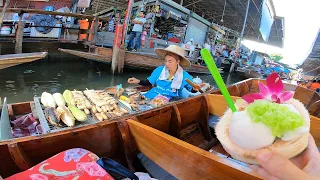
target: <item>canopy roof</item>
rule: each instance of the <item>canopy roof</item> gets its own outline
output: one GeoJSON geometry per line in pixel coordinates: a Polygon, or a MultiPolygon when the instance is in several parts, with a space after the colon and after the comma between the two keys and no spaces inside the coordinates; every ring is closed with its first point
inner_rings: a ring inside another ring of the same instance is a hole
{"type": "MultiPolygon", "coordinates": [[[[242,29],[245,17],[247,5],[248,0],[173,0],[177,3],[181,4],[185,7],[196,13],[211,22],[217,23],[240,33],[242,29]],[[221,22],[222,16],[224,13],[223,22],[221,22]],[[223,12],[225,5],[225,10],[223,14],[223,12]]],[[[246,26],[244,33],[244,38],[260,42],[264,42],[260,34],[259,29],[261,14],[261,7],[263,0],[250,0],[250,4],[249,9],[246,26]]],[[[283,45],[283,19],[276,16],[273,24],[272,29],[269,40],[267,44],[275,46],[282,47],[283,45]]],[[[271,0],[271,5],[273,1],[271,0]]]]}
{"type": "Polygon", "coordinates": [[[320,74],[320,29],[317,37],[314,43],[314,44],[313,48],[308,57],[300,67],[301,68],[303,69],[303,73],[307,74],[305,75],[316,76],[320,74]]]}

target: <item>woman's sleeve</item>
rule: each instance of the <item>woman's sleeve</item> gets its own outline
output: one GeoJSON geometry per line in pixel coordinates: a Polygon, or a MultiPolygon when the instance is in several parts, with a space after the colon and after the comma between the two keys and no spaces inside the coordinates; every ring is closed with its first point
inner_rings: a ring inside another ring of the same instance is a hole
{"type": "Polygon", "coordinates": [[[147,78],[150,83],[150,84],[155,85],[156,81],[159,77],[163,68],[163,66],[160,66],[156,68],[148,78],[147,78]]]}
{"type": "Polygon", "coordinates": [[[146,79],[144,80],[140,80],[139,85],[144,86],[151,86],[152,84],[148,81],[150,80],[146,79]]]}
{"type": "Polygon", "coordinates": [[[186,83],[185,79],[188,79],[193,82],[193,78],[189,73],[185,72],[185,78],[184,76],[185,86],[184,86],[188,91],[192,91],[193,87],[187,82],[186,83]]]}

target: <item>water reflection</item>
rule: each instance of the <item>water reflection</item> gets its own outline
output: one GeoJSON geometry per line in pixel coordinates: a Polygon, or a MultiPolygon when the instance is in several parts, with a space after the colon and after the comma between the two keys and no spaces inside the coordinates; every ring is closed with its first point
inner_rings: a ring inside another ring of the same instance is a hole
{"type": "MultiPolygon", "coordinates": [[[[112,75],[110,69],[110,65],[88,61],[81,59],[64,61],[59,59],[53,59],[49,60],[42,60],[16,66],[6,69],[0,70],[0,97],[7,97],[9,103],[33,100],[33,96],[41,96],[41,93],[45,91],[52,93],[57,92],[62,92],[66,89],[74,90],[74,89],[78,90],[91,89],[102,89],[119,84],[123,84],[124,88],[128,86],[127,81],[128,77],[135,77],[139,79],[146,79],[151,73],[151,71],[141,71],[129,69],[125,69],[123,75],[112,75]]],[[[226,84],[231,84],[240,81],[235,75],[228,75],[226,74],[222,77],[227,80],[226,84]]],[[[215,83],[210,75],[198,75],[200,78],[209,83],[215,85],[215,83]]]]}

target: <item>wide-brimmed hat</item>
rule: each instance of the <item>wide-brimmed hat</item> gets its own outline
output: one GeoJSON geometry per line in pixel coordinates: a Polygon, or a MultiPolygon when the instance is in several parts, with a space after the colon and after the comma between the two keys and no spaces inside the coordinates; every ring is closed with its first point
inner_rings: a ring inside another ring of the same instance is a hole
{"type": "Polygon", "coordinates": [[[164,48],[159,48],[155,49],[155,53],[161,58],[165,58],[165,56],[169,53],[171,53],[181,57],[180,62],[180,66],[183,67],[190,67],[191,65],[190,61],[184,56],[184,49],[176,45],[169,45],[167,48],[163,49],[164,48]]]}

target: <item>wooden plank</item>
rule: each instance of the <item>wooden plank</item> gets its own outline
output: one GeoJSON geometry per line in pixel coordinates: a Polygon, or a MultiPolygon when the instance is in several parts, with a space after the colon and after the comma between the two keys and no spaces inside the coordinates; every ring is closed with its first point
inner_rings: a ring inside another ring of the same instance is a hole
{"type": "Polygon", "coordinates": [[[313,137],[315,140],[317,147],[320,147],[320,118],[318,118],[314,116],[310,116],[311,123],[310,132],[313,137]]]}
{"type": "Polygon", "coordinates": [[[82,148],[90,151],[100,157],[107,157],[112,159],[126,166],[126,159],[124,153],[123,146],[121,142],[121,136],[116,121],[110,122],[102,122],[98,124],[94,124],[77,128],[69,129],[64,131],[56,132],[40,136],[31,136],[23,138],[19,138],[14,141],[19,144],[20,149],[24,151],[32,161],[33,164],[37,164],[59,153],[69,149],[76,148],[82,148]]]}
{"type": "Polygon", "coordinates": [[[31,162],[24,152],[20,148],[18,144],[13,142],[13,143],[8,144],[8,148],[13,160],[14,160],[16,164],[20,169],[22,171],[24,171],[32,167],[34,164],[31,163],[31,162]]]}
{"type": "Polygon", "coordinates": [[[308,110],[310,114],[310,115],[317,116],[315,117],[319,116],[320,112],[320,100],[319,100],[315,102],[308,108],[308,110]]]}
{"type": "Polygon", "coordinates": [[[238,87],[240,94],[240,96],[243,96],[249,93],[249,88],[247,84],[247,83],[244,82],[244,83],[237,84],[236,86],[238,87]]]}
{"type": "Polygon", "coordinates": [[[166,134],[138,122],[129,119],[128,122],[132,136],[140,151],[153,161],[178,179],[226,179],[224,180],[233,179],[259,179],[248,167],[242,166],[226,159],[222,158],[189,144],[166,134]]]}
{"type": "Polygon", "coordinates": [[[131,140],[131,135],[129,131],[129,127],[125,120],[123,121],[121,121],[117,122],[118,128],[120,132],[121,137],[121,141],[123,145],[126,159],[128,164],[129,169],[133,172],[135,172],[136,171],[133,164],[134,158],[133,160],[135,151],[137,151],[131,140]]]}
{"type": "Polygon", "coordinates": [[[240,96],[240,92],[237,86],[236,85],[232,85],[234,86],[231,86],[227,88],[229,92],[230,95],[233,96],[240,96]]]}
{"type": "Polygon", "coordinates": [[[1,174],[2,178],[6,178],[12,175],[20,172],[21,171],[12,158],[12,157],[9,151],[8,146],[9,141],[2,141],[0,144],[0,162],[3,162],[1,163],[0,164],[0,176],[1,174]]]}
{"type": "Polygon", "coordinates": [[[297,87],[294,94],[294,98],[300,100],[308,109],[308,107],[315,92],[305,88],[298,86],[297,87]]]}
{"type": "Polygon", "coordinates": [[[146,113],[144,113],[136,115],[137,120],[141,123],[147,125],[165,133],[170,133],[170,124],[172,117],[172,106],[168,106],[160,109],[153,110],[146,113]]]}
{"type": "MultiPolygon", "coordinates": [[[[218,116],[222,116],[226,110],[227,110],[228,106],[223,96],[222,95],[214,94],[209,94],[207,95],[208,103],[209,113],[218,116]]],[[[235,101],[238,99],[240,99],[240,97],[231,96],[232,100],[235,101]]]]}
{"type": "MultiPolygon", "coordinates": [[[[311,98],[309,103],[307,107],[308,108],[309,108],[316,102],[320,100],[320,94],[318,93],[314,93],[313,97],[311,98]]],[[[320,107],[319,108],[320,110],[320,107]]]]}
{"type": "MultiPolygon", "coordinates": [[[[85,19],[92,20],[96,17],[94,16],[81,14],[73,13],[58,12],[54,11],[47,11],[39,9],[33,9],[15,8],[8,8],[6,12],[15,13],[20,13],[20,12],[32,14],[41,14],[52,15],[57,16],[55,15],[70,17],[81,18],[85,19]]],[[[108,20],[107,18],[99,18],[99,20],[105,21],[109,21],[108,20]]],[[[4,8],[0,8],[0,11],[4,10],[2,9],[4,8]]]]}
{"type": "Polygon", "coordinates": [[[14,116],[23,115],[27,114],[31,112],[30,102],[23,102],[19,103],[11,104],[12,109],[13,113],[14,116]]]}
{"type": "MultiPolygon", "coordinates": [[[[252,81],[251,86],[249,90],[250,93],[258,93],[259,92],[259,88],[258,83],[260,80],[256,79],[254,79],[251,81],[251,83],[252,81]]],[[[265,84],[265,81],[260,81],[264,84],[265,84]]]]}
{"type": "Polygon", "coordinates": [[[172,118],[170,122],[170,132],[169,134],[180,139],[181,137],[181,123],[182,125],[181,121],[181,115],[179,110],[177,106],[177,105],[174,104],[172,107],[173,107],[172,118]]]}

